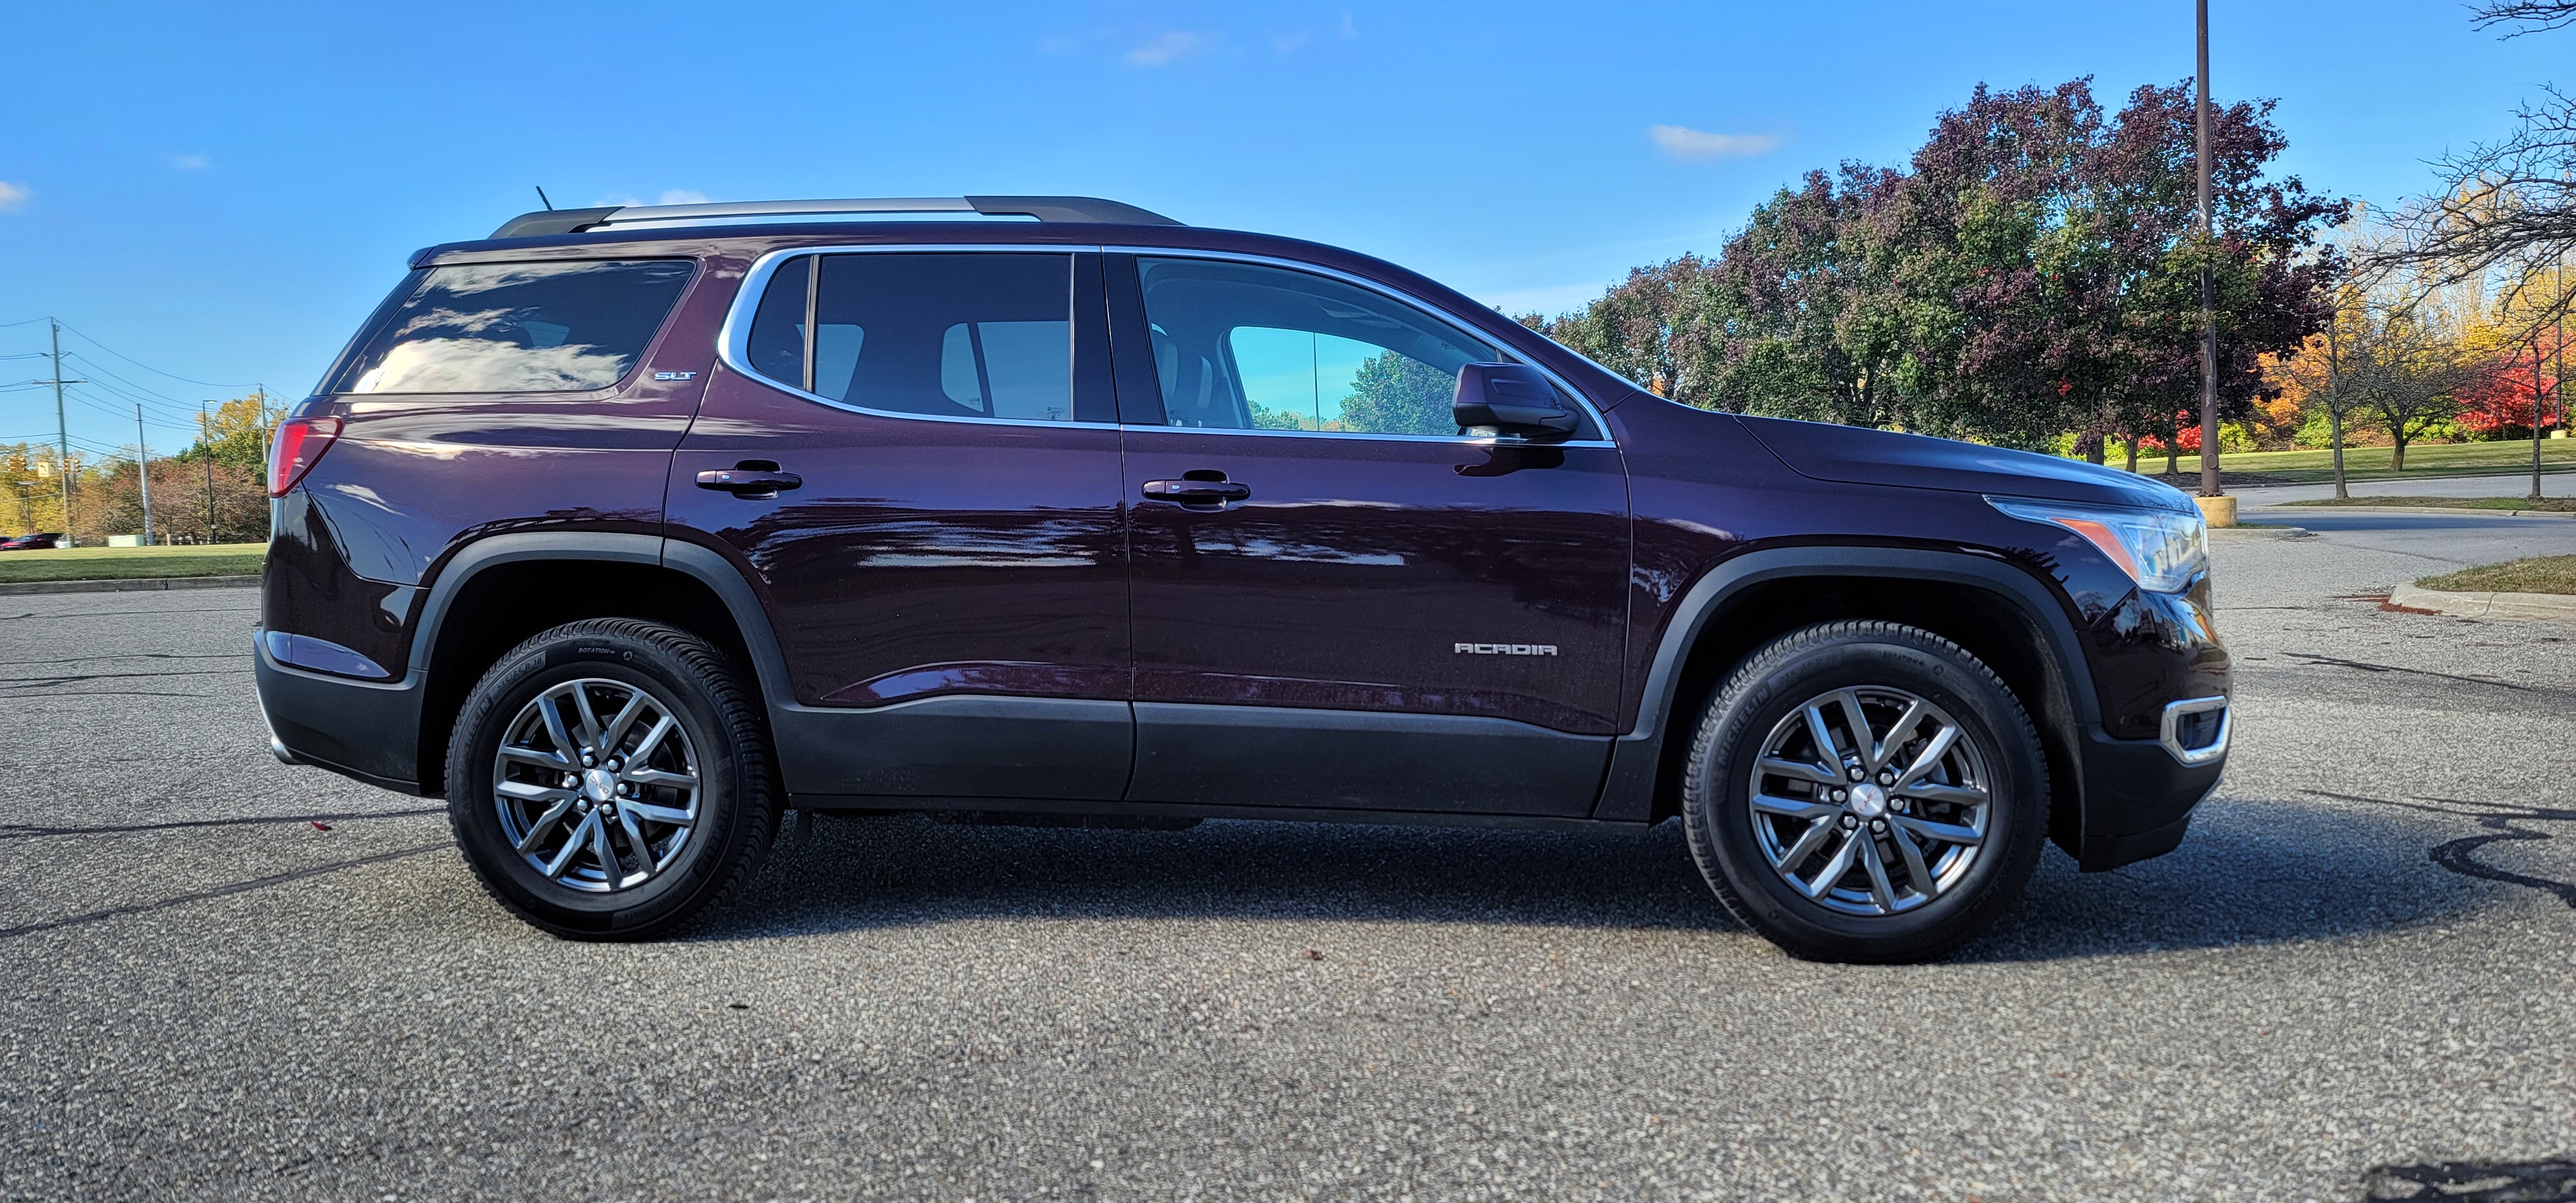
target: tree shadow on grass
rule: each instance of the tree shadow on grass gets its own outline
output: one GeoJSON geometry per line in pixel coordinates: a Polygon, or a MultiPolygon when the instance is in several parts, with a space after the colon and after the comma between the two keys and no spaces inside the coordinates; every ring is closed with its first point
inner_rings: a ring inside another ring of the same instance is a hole
{"type": "MultiPolygon", "coordinates": [[[[916,816],[822,819],[810,838],[790,830],[738,901],[701,921],[689,939],[744,939],[973,920],[1147,918],[1475,924],[1741,933],[1692,866],[1677,822],[1640,832],[1575,833],[1299,823],[1211,822],[1183,832],[943,825],[916,816]]],[[[1953,960],[2024,961],[2360,936],[2455,915],[2493,899],[2492,888],[2441,871],[2426,850],[2459,834],[2404,812],[2322,800],[2218,800],[2206,804],[2190,836],[2175,854],[2108,873],[2084,874],[2052,848],[2019,906],[1953,960]]]]}

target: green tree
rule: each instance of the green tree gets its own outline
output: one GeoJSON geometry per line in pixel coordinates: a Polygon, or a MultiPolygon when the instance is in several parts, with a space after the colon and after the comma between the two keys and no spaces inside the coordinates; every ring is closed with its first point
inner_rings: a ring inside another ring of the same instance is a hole
{"type": "Polygon", "coordinates": [[[1456,379],[1395,351],[1387,351],[1364,360],[1354,375],[1350,393],[1341,402],[1341,429],[1354,432],[1441,435],[1455,434],[1457,428],[1451,408],[1456,392],[1456,379]]]}

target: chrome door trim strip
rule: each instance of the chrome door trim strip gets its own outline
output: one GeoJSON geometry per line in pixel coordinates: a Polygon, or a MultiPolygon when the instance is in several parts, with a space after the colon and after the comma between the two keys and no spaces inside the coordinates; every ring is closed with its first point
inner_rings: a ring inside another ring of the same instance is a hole
{"type": "MultiPolygon", "coordinates": [[[[758,301],[776,270],[789,259],[810,255],[880,253],[1002,253],[1072,255],[1086,252],[1131,254],[1241,262],[1313,274],[1348,283],[1427,312],[1486,342],[1491,340],[1448,310],[1367,278],[1319,265],[1270,256],[1188,248],[1145,246],[910,243],[800,246],[764,253],[745,273],[719,332],[718,357],[726,366],[748,378],[811,402],[846,412],[891,419],[1046,429],[1117,429],[1236,436],[1450,444],[1454,445],[1600,449],[1618,446],[1612,439],[1546,441],[1494,436],[1446,436],[1142,425],[1078,421],[1051,422],[1016,419],[959,417],[880,410],[839,401],[766,376],[748,367],[748,340],[758,301]]],[[[1610,429],[1601,411],[1583,391],[1544,364],[1529,363],[1576,400],[1599,431],[1610,429]]]]}

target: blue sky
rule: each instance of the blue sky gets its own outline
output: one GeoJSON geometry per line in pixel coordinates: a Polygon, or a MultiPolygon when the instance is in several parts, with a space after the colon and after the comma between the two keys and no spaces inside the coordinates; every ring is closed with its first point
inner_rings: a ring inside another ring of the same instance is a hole
{"type": "MultiPolygon", "coordinates": [[[[156,452],[186,441],[179,415],[255,382],[300,397],[417,246],[483,235],[548,191],[558,205],[807,196],[1068,193],[1120,198],[1195,224],[1255,229],[1342,244],[1409,265],[1513,311],[1573,309],[1636,264],[1716,246],[1753,205],[1808,168],[1850,159],[1897,163],[1977,81],[2008,85],[2092,75],[2104,100],[2190,72],[2189,2],[1395,5],[1316,3],[679,4],[645,0],[590,6],[454,1],[432,5],[33,5],[11,11],[8,121],[0,129],[0,324],[54,314],[77,330],[72,434],[95,447],[132,443],[131,398],[152,403],[156,452]]],[[[2423,159],[2505,129],[2512,106],[2576,58],[2576,32],[2499,42],[2445,0],[2277,3],[2216,0],[2212,75],[2220,98],[2279,97],[2290,170],[2314,186],[2386,205],[2425,186],[2423,159]]],[[[51,394],[10,385],[45,375],[43,323],[0,327],[0,442],[52,432],[51,394]]]]}

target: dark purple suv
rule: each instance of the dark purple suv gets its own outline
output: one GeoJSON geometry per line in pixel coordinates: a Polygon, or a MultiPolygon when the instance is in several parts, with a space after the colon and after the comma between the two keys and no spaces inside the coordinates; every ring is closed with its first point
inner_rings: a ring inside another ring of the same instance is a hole
{"type": "Polygon", "coordinates": [[[278,432],[257,683],[279,757],[448,801],[463,854],[503,906],[566,937],[664,934],[750,876],[788,808],[1171,827],[1208,817],[1633,830],[1679,816],[1701,872],[1736,916],[1798,956],[1883,962],[1941,955],[2009,907],[2050,839],[2093,871],[2168,852],[2220,775],[2228,740],[2228,658],[2212,629],[2201,518],[2187,497],[2134,476],[2055,458],[1874,430],[1743,417],[1674,405],[1436,282],[1364,256],[1290,239],[1186,227],[1118,203],[1060,196],[550,210],[415,256],[412,268],[278,432]]]}

